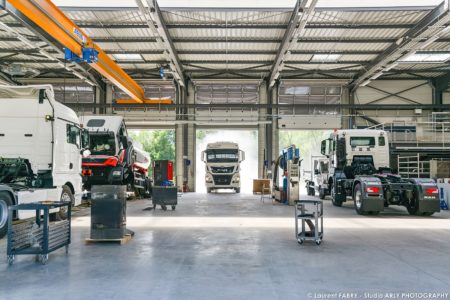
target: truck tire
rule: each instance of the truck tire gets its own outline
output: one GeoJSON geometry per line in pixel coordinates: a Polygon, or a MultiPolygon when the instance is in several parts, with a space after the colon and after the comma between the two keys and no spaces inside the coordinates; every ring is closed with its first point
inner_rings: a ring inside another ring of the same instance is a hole
{"type": "MultiPolygon", "coordinates": [[[[71,203],[71,205],[73,205],[75,201],[74,195],[73,195],[71,190],[67,185],[63,185],[61,194],[60,199],[61,203],[63,201],[70,201],[71,203]]],[[[63,220],[67,219],[68,215],[66,214],[68,213],[66,208],[64,207],[65,208],[60,208],[59,212],[56,213],[56,219],[59,220],[63,220]]]]}
{"type": "Polygon", "coordinates": [[[14,204],[13,199],[12,199],[10,194],[6,192],[0,192],[0,239],[6,235],[8,227],[8,207],[14,204]]]}
{"type": "Polygon", "coordinates": [[[321,187],[319,187],[319,199],[323,200],[324,198],[325,200],[325,192],[323,188],[321,187]]]}
{"type": "Polygon", "coordinates": [[[235,189],[236,193],[240,193],[240,188],[237,188],[235,189]]]}
{"type": "Polygon", "coordinates": [[[151,180],[147,179],[145,180],[145,184],[144,195],[143,193],[144,198],[151,198],[152,194],[152,189],[151,180]]]}
{"type": "Polygon", "coordinates": [[[357,214],[362,215],[364,215],[368,213],[362,210],[362,209],[364,201],[361,188],[361,185],[358,183],[355,187],[353,193],[354,206],[357,213],[357,214]]]}
{"type": "MultiPolygon", "coordinates": [[[[415,200],[414,200],[406,206],[407,209],[409,214],[411,215],[420,216],[431,216],[435,213],[431,212],[421,212],[423,213],[418,212],[418,207],[416,204],[415,200]]],[[[416,196],[415,194],[414,196],[416,196]]]]}
{"type": "Polygon", "coordinates": [[[207,188],[207,192],[208,194],[211,193],[212,189],[211,188],[207,188]]]}
{"type": "Polygon", "coordinates": [[[334,206],[341,207],[343,202],[344,202],[345,198],[346,197],[340,194],[336,194],[335,191],[335,189],[334,182],[331,186],[331,197],[332,203],[334,206]]]}

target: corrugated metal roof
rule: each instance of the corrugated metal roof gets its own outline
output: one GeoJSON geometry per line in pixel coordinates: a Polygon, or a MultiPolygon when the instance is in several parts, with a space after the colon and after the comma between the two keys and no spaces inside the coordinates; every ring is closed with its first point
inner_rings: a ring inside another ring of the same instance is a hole
{"type": "MultiPolygon", "coordinates": [[[[216,10],[173,9],[161,12],[174,44],[184,68],[194,79],[206,76],[215,70],[240,70],[239,74],[251,77],[267,76],[275,59],[291,15],[289,11],[228,10],[224,11],[216,10]],[[257,67],[263,63],[267,66],[257,67]]],[[[352,78],[368,64],[373,61],[398,38],[402,36],[425,16],[430,10],[373,10],[345,11],[320,9],[312,14],[307,26],[298,37],[301,41],[293,43],[290,49],[293,53],[287,56],[284,69],[287,77],[295,70],[309,72],[306,78],[323,78],[326,71],[332,72],[332,76],[345,79],[352,78]],[[338,52],[342,54],[336,64],[311,63],[314,53],[331,53],[338,52]],[[339,73],[339,68],[344,68],[345,72],[339,73]],[[369,42],[375,38],[378,42],[369,42]]],[[[154,70],[157,77],[159,62],[165,62],[167,58],[158,44],[148,39],[158,37],[158,33],[150,30],[139,10],[71,10],[66,12],[69,17],[82,27],[86,34],[95,39],[109,40],[97,43],[102,49],[121,53],[145,51],[142,56],[147,63],[119,63],[128,70],[154,70]],[[147,39],[144,43],[138,39],[147,39]]],[[[435,68],[446,66],[445,64],[399,64],[394,70],[426,70],[437,69],[433,72],[421,73],[419,75],[433,77],[441,75],[445,72],[435,68]]],[[[25,65],[37,69],[61,68],[55,64],[40,63],[38,57],[27,54],[20,54],[4,59],[2,63],[17,60],[35,60],[25,65]]],[[[17,49],[26,48],[23,43],[12,39],[14,35],[0,31],[0,48],[4,49],[0,56],[12,54],[8,49],[17,49]]],[[[450,42],[437,42],[431,44],[426,50],[450,51],[450,42]]],[[[28,29],[14,26],[14,30],[33,38],[33,33],[28,29]]],[[[2,22],[18,23],[12,16],[2,17],[2,22]]],[[[413,78],[409,74],[400,73],[389,76],[413,78]]],[[[220,78],[232,78],[234,74],[224,73],[220,78]]],[[[36,46],[42,47],[44,42],[35,42],[36,46]]],[[[450,39],[450,31],[444,37],[450,39]]]]}

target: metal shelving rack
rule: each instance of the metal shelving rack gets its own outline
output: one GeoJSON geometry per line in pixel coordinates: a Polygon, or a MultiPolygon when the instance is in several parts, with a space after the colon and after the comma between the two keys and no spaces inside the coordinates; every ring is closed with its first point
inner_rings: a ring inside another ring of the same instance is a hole
{"type": "Polygon", "coordinates": [[[46,264],[48,260],[48,254],[64,246],[67,254],[71,239],[71,202],[37,202],[35,203],[14,205],[9,207],[7,257],[9,266],[13,264],[16,255],[36,255],[36,260],[41,262],[42,264],[46,264]],[[36,213],[34,220],[15,224],[13,222],[14,211],[20,210],[34,210],[36,213]],[[57,208],[59,209],[67,206],[67,219],[62,221],[50,222],[49,220],[50,210],[57,208]]]}

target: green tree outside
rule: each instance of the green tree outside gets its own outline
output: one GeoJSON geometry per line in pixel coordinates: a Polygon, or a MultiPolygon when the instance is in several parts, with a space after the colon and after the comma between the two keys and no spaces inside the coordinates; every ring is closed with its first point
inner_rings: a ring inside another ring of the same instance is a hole
{"type": "MultiPolygon", "coordinates": [[[[175,130],[130,130],[130,135],[133,139],[142,144],[145,151],[149,153],[152,162],[155,160],[171,160],[175,162],[175,130]]],[[[150,167],[148,174],[150,178],[153,174],[152,173],[152,167],[150,167]]],[[[175,163],[174,164],[174,175],[176,174],[175,163]]]]}

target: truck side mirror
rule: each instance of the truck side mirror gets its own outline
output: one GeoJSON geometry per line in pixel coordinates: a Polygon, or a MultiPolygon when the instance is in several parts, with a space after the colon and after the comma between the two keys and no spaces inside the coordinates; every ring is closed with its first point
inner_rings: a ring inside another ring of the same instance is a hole
{"type": "Polygon", "coordinates": [[[240,158],[240,160],[239,158],[240,162],[245,160],[245,152],[241,150],[239,150],[240,158]]]}
{"type": "Polygon", "coordinates": [[[85,149],[81,151],[81,154],[83,158],[89,157],[91,154],[90,150],[86,149],[85,149]]]}
{"type": "Polygon", "coordinates": [[[86,149],[90,148],[90,142],[89,131],[85,129],[82,129],[81,132],[81,149],[86,149]]]}
{"type": "Polygon", "coordinates": [[[327,141],[329,140],[322,140],[321,145],[321,154],[327,156],[328,156],[327,149],[327,141]]]}
{"type": "Polygon", "coordinates": [[[120,136],[120,141],[124,148],[125,149],[127,149],[129,145],[128,143],[128,139],[127,136],[120,136]]]}
{"type": "Polygon", "coordinates": [[[205,162],[206,161],[205,156],[205,151],[202,151],[201,154],[201,158],[202,162],[205,162]]]}

